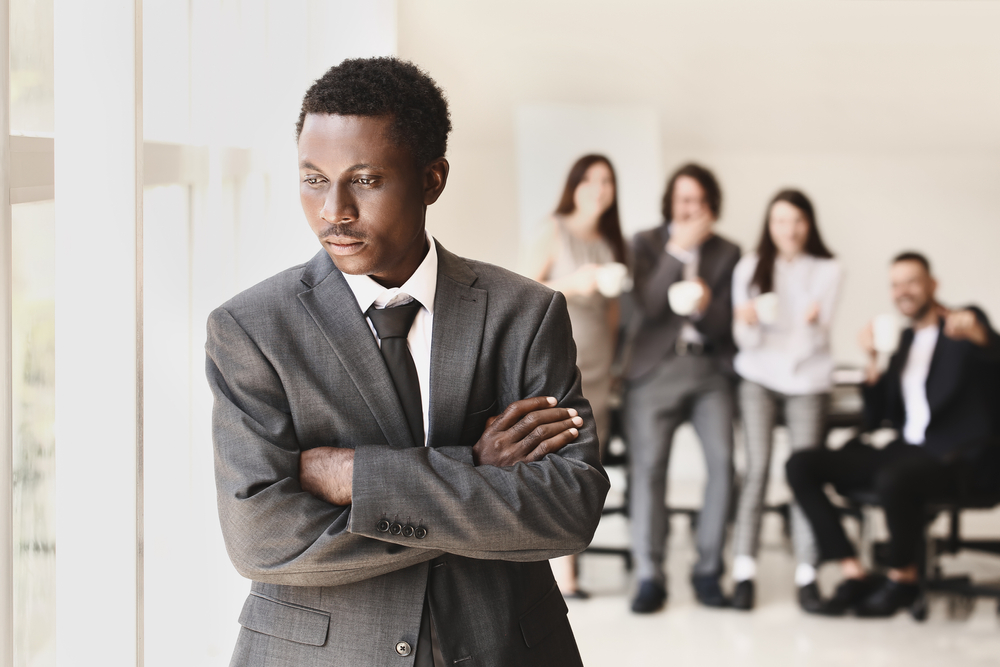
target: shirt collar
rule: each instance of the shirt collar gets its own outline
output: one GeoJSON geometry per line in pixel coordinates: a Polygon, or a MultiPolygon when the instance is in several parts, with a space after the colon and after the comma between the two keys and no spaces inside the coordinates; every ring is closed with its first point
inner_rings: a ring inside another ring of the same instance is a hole
{"type": "Polygon", "coordinates": [[[373,304],[380,308],[390,304],[404,303],[411,299],[396,299],[397,295],[404,294],[417,300],[429,313],[433,314],[438,268],[438,259],[435,242],[429,232],[426,236],[429,246],[429,250],[420,265],[400,288],[385,288],[367,275],[358,275],[344,274],[344,277],[352,291],[362,312],[366,312],[373,304]]]}

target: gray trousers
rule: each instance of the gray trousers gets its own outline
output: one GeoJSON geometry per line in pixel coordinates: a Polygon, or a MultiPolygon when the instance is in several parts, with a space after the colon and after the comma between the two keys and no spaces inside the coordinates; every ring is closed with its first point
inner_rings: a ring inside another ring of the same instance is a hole
{"type": "Polygon", "coordinates": [[[698,558],[693,570],[694,575],[718,576],[723,570],[722,559],[733,480],[733,419],[734,405],[731,380],[716,369],[714,359],[706,356],[670,356],[648,375],[629,386],[626,398],[625,412],[630,468],[629,503],[632,550],[638,578],[665,585],[664,561],[669,522],[666,506],[667,472],[673,436],[678,426],[689,419],[700,440],[705,458],[708,478],[697,526],[696,539],[698,558]]]}
{"type": "MultiPolygon", "coordinates": [[[[739,397],[746,451],[746,469],[740,494],[734,533],[734,554],[757,557],[762,513],[769,473],[776,413],[779,404],[783,404],[784,414],[793,452],[821,446],[823,441],[828,394],[785,395],[745,379],[739,386],[739,397]]],[[[801,564],[815,565],[817,561],[817,550],[811,526],[798,504],[793,501],[791,509],[792,538],[796,561],[801,564]]]]}

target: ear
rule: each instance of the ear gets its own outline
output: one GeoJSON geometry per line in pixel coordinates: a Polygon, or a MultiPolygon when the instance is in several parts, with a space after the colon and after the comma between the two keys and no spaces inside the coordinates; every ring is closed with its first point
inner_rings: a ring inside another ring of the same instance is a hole
{"type": "Polygon", "coordinates": [[[424,168],[424,204],[429,205],[435,203],[444,190],[447,182],[450,166],[447,160],[443,157],[435,160],[424,168]]]}

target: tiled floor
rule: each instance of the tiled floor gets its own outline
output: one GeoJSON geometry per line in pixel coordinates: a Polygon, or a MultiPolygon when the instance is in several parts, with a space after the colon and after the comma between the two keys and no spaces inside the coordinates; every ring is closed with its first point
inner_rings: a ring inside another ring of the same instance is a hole
{"type": "MultiPolygon", "coordinates": [[[[634,584],[618,557],[585,555],[580,560],[581,585],[594,595],[589,601],[570,601],[570,617],[587,667],[625,667],[655,665],[740,666],[877,667],[1000,666],[1000,617],[995,600],[979,599],[968,619],[949,619],[946,599],[933,599],[928,622],[918,624],[904,612],[888,620],[828,619],[802,614],[794,603],[793,561],[776,515],[766,518],[757,586],[758,606],[753,612],[706,609],[695,604],[686,576],[694,555],[690,531],[684,517],[675,518],[669,556],[670,597],[665,611],[647,616],[633,615],[628,608],[634,584]]],[[[1000,581],[1000,557],[966,554],[944,562],[948,571],[969,572],[984,580],[1000,581]]],[[[963,524],[967,533],[1000,538],[1000,511],[970,515],[963,524]]],[[[609,515],[602,523],[594,544],[617,545],[627,543],[624,519],[609,515]]],[[[821,587],[829,592],[838,580],[836,566],[826,566],[821,573],[821,587]]]]}

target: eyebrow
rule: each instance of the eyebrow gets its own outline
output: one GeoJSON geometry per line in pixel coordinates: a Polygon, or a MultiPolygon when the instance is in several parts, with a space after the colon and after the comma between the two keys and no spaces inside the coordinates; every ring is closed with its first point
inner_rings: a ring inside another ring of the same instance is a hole
{"type": "MultiPolygon", "coordinates": [[[[383,170],[384,168],[376,165],[365,163],[359,163],[348,167],[345,171],[350,172],[362,170],[383,170]]],[[[300,169],[307,169],[322,172],[324,170],[314,164],[310,161],[307,160],[300,163],[300,169]]]]}

